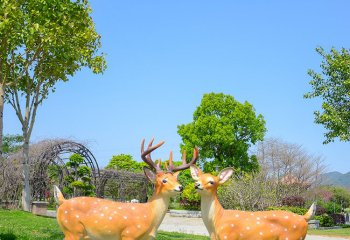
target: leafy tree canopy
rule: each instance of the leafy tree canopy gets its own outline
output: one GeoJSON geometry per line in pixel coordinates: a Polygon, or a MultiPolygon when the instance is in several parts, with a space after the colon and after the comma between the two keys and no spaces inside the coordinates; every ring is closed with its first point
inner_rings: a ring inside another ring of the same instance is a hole
{"type": "Polygon", "coordinates": [[[306,98],[314,98],[319,97],[323,100],[322,105],[322,111],[318,110],[314,112],[315,118],[315,123],[324,125],[323,126],[329,131],[324,134],[325,138],[324,143],[333,142],[335,138],[339,138],[340,141],[350,141],[350,57],[349,50],[342,48],[340,52],[333,48],[332,48],[328,54],[321,46],[315,50],[321,55],[323,59],[320,66],[322,71],[319,73],[312,70],[308,70],[309,76],[313,79],[309,82],[313,90],[303,96],[306,98]]]}
{"type": "Polygon", "coordinates": [[[258,141],[263,140],[266,131],[264,119],[262,115],[256,115],[255,111],[252,105],[247,102],[241,103],[235,100],[233,96],[220,93],[210,93],[204,95],[200,104],[195,111],[193,115],[193,122],[178,126],[178,132],[182,139],[181,149],[185,149],[190,156],[194,146],[198,146],[200,154],[200,161],[204,166],[206,171],[211,171],[215,170],[216,166],[222,168],[232,166],[239,170],[251,172],[250,171],[258,168],[258,163],[255,156],[249,156],[248,151],[249,147],[258,141]]]}
{"type": "Polygon", "coordinates": [[[5,135],[3,139],[3,154],[7,155],[7,154],[15,152],[20,149],[21,146],[23,142],[23,137],[20,135],[5,135]]]}
{"type": "Polygon", "coordinates": [[[119,154],[121,155],[116,155],[112,157],[112,158],[106,167],[106,169],[110,169],[123,170],[133,172],[141,172],[144,170],[142,170],[144,166],[146,166],[148,165],[143,162],[139,162],[135,161],[131,155],[125,154],[119,154]]]}

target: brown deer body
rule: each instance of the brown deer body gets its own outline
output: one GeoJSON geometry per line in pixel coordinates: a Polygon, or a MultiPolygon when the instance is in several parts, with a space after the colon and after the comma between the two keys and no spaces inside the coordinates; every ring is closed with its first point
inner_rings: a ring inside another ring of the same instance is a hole
{"type": "Polygon", "coordinates": [[[298,215],[287,211],[263,211],[253,212],[234,210],[224,210],[217,197],[217,187],[229,179],[233,172],[233,168],[227,168],[220,172],[219,176],[214,176],[208,173],[203,174],[199,168],[193,165],[191,168],[191,174],[194,180],[196,180],[195,187],[201,196],[201,211],[203,221],[209,233],[211,240],[241,240],[245,239],[254,240],[301,240],[305,238],[307,231],[308,225],[307,221],[312,217],[315,211],[316,205],[312,205],[307,213],[303,216],[298,215]]]}
{"type": "Polygon", "coordinates": [[[98,240],[143,240],[154,239],[158,228],[164,217],[169,205],[170,197],[183,190],[177,179],[179,171],[187,168],[197,160],[198,154],[197,148],[191,163],[187,164],[185,158],[185,153],[183,156],[183,164],[178,167],[174,167],[172,160],[172,153],[170,154],[168,172],[163,172],[160,167],[160,161],[156,165],[152,160],[150,154],[153,150],[160,146],[165,142],[161,142],[155,146],[152,146],[153,140],[148,144],[148,149],[144,152],[144,141],[142,141],[141,154],[142,158],[154,171],[148,168],[143,168],[148,179],[154,184],[155,188],[154,193],[149,202],[145,203],[124,203],[92,197],[79,197],[68,200],[65,199],[59,189],[55,186],[55,198],[59,205],[57,212],[57,220],[65,236],[65,240],[91,239],[98,240]]]}

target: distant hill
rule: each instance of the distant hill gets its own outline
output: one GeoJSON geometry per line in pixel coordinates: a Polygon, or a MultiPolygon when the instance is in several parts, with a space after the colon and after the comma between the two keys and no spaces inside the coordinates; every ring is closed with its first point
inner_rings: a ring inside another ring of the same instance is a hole
{"type": "Polygon", "coordinates": [[[322,175],[323,180],[322,184],[325,185],[329,185],[342,186],[348,188],[350,188],[350,172],[344,174],[337,172],[330,172],[322,175]]]}

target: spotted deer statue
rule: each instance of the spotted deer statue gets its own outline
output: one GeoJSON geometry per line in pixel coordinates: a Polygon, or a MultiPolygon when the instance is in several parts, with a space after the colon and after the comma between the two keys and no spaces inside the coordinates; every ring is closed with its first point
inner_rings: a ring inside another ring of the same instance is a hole
{"type": "Polygon", "coordinates": [[[172,161],[172,152],[170,152],[169,163],[166,167],[167,171],[161,170],[160,159],[157,164],[152,161],[151,152],[161,146],[165,142],[161,142],[152,147],[153,139],[149,142],[148,149],[144,150],[144,140],[142,141],[141,152],[141,157],[144,162],[148,164],[150,168],[145,167],[144,172],[147,177],[155,186],[154,192],[149,202],[145,203],[124,203],[92,197],[78,197],[67,200],[56,186],[54,188],[55,198],[59,205],[57,212],[57,220],[65,236],[65,240],[91,239],[98,240],[143,240],[154,239],[158,228],[164,217],[169,205],[170,197],[182,191],[183,188],[177,180],[179,171],[189,168],[191,164],[195,163],[198,157],[198,151],[195,147],[193,159],[187,164],[185,153],[183,153],[183,161],[182,165],[175,167],[172,161]]]}
{"type": "Polygon", "coordinates": [[[195,181],[195,187],[201,197],[201,212],[203,221],[209,233],[211,240],[297,240],[301,240],[305,238],[307,231],[308,225],[307,221],[314,215],[316,208],[315,202],[310,208],[306,214],[302,216],[286,211],[263,211],[253,212],[233,210],[225,210],[220,203],[217,196],[217,191],[218,187],[229,179],[234,172],[233,168],[227,168],[221,171],[217,177],[208,173],[203,173],[196,165],[191,165],[190,169],[192,177],[195,181]]]}

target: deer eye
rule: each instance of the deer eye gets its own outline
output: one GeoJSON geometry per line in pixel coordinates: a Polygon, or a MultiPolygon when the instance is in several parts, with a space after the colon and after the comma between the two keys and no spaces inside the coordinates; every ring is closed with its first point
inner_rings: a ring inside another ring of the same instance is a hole
{"type": "Polygon", "coordinates": [[[167,183],[167,179],[163,179],[162,181],[163,183],[167,183]]]}
{"type": "Polygon", "coordinates": [[[212,185],[214,184],[214,181],[209,181],[208,183],[212,185]]]}

